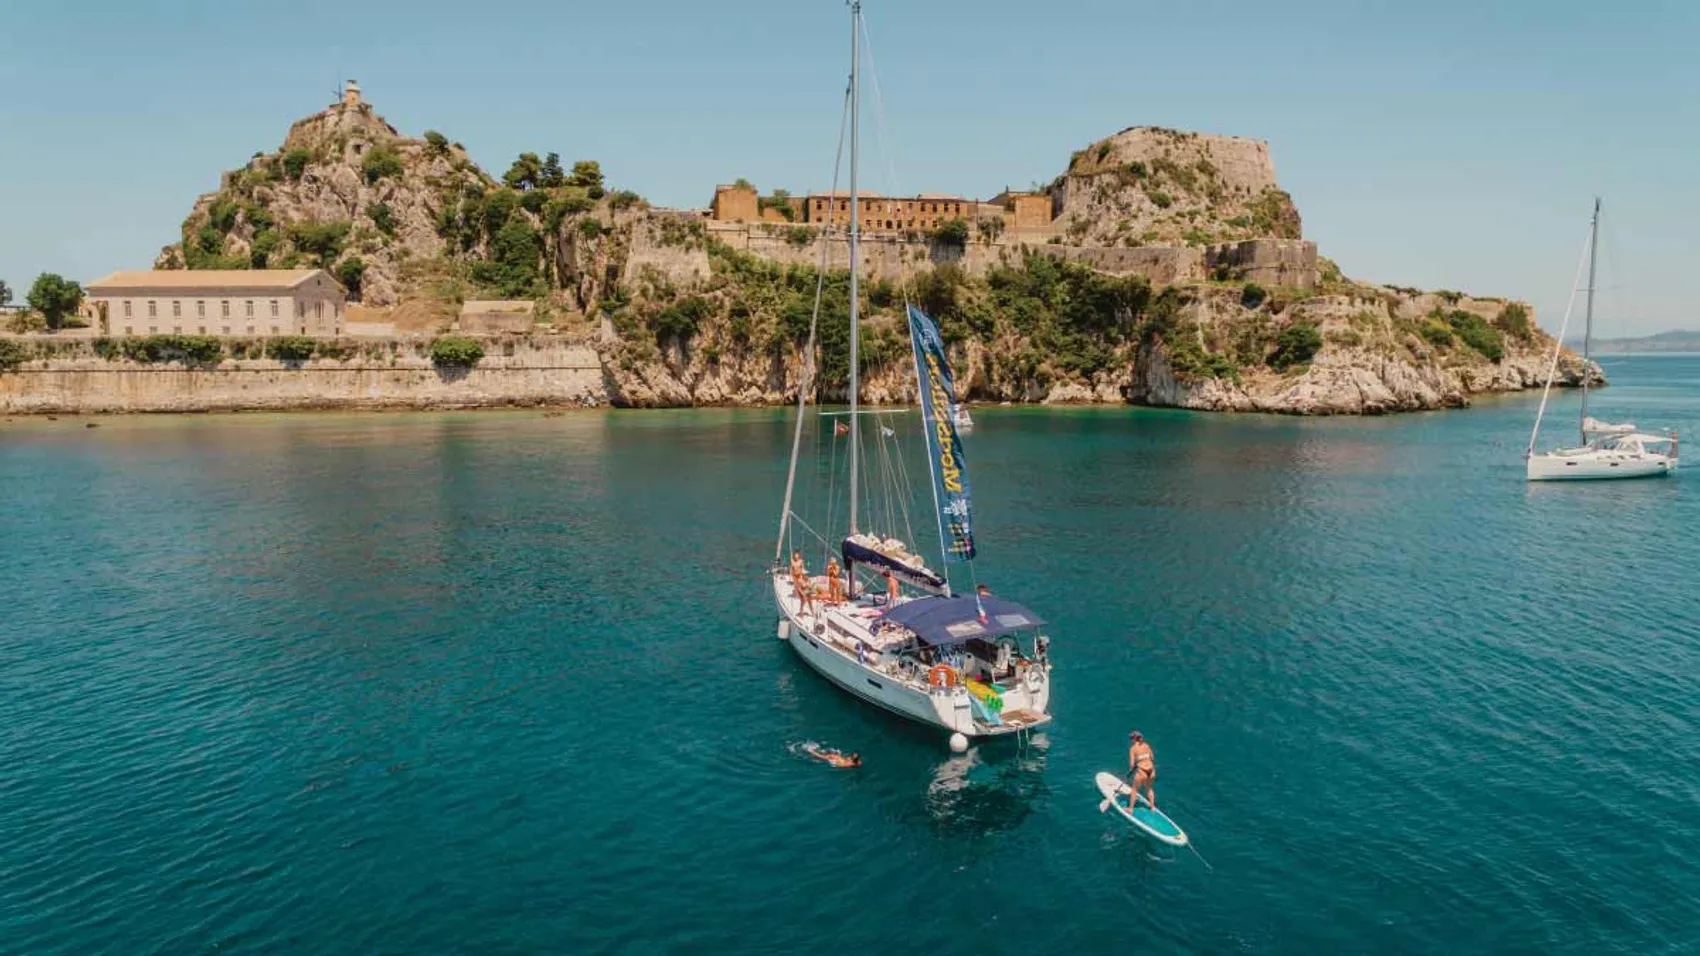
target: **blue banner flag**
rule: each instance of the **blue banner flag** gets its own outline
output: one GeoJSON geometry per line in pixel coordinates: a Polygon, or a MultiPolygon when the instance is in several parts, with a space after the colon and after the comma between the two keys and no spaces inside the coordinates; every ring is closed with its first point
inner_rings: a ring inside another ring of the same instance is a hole
{"type": "Polygon", "coordinates": [[[947,562],[963,562],[974,559],[976,552],[972,531],[970,496],[964,449],[958,436],[953,414],[956,404],[953,381],[942,340],[933,320],[914,306],[909,306],[908,315],[917,372],[919,397],[932,473],[938,493],[939,519],[947,562]]]}

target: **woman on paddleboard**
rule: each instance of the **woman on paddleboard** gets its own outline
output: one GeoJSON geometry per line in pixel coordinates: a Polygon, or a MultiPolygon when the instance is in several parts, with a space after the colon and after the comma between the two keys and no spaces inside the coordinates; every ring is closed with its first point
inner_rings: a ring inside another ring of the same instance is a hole
{"type": "Polygon", "coordinates": [[[1132,789],[1129,798],[1130,805],[1134,803],[1138,794],[1143,789],[1152,808],[1157,807],[1154,791],[1154,780],[1156,775],[1153,749],[1138,730],[1130,732],[1129,765],[1130,785],[1132,789]]]}

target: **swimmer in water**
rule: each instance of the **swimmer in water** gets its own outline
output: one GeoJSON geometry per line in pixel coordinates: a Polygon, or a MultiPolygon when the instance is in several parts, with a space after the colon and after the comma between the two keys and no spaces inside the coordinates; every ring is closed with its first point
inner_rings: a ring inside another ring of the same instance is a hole
{"type": "Polygon", "coordinates": [[[806,753],[813,757],[829,764],[835,768],[844,769],[861,767],[862,763],[859,753],[853,752],[847,756],[838,750],[830,749],[823,749],[813,743],[804,748],[806,753]]]}

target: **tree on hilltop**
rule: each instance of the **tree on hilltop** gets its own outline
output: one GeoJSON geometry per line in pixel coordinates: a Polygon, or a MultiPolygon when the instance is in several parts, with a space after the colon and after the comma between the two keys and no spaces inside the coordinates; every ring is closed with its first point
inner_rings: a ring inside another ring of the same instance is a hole
{"type": "Polygon", "coordinates": [[[590,199],[601,199],[605,192],[604,178],[598,162],[586,160],[575,162],[569,185],[585,188],[590,199]]]}
{"type": "Polygon", "coordinates": [[[505,184],[511,188],[524,190],[537,187],[543,171],[543,165],[536,153],[521,153],[503,177],[505,184]]]}
{"type": "Polygon", "coordinates": [[[566,175],[562,167],[559,154],[555,152],[549,152],[542,163],[539,184],[545,188],[556,188],[566,184],[566,175]]]}
{"type": "Polygon", "coordinates": [[[53,273],[43,273],[37,277],[28,294],[27,301],[30,308],[42,314],[49,328],[56,330],[64,326],[66,318],[75,313],[83,299],[84,293],[80,284],[53,273]]]}

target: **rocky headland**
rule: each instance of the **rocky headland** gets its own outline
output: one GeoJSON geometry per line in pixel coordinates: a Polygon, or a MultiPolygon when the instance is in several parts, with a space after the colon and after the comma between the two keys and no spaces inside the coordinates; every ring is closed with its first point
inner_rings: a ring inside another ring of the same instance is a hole
{"type": "MultiPolygon", "coordinates": [[[[608,188],[599,165],[525,153],[498,179],[443,134],[405,137],[356,97],[295,123],[280,146],[223,175],[218,189],[199,198],[155,268],[326,268],[350,290],[352,328],[384,330],[386,347],[351,339],[260,368],[266,357],[238,342],[204,346],[199,353],[44,343],[10,347],[12,375],[0,375],[0,407],[13,411],[543,403],[661,406],[778,404],[794,398],[817,284],[823,285],[821,396],[842,399],[847,381],[848,287],[844,235],[801,224],[716,222],[700,211],[656,209],[635,193],[608,188]],[[468,374],[432,374],[421,343],[456,329],[461,302],[480,298],[536,301],[534,326],[483,336],[486,358],[468,374]],[[136,375],[170,372],[182,384],[138,391],[136,375]],[[100,383],[128,379],[129,399],[100,383]],[[531,361],[564,375],[526,373],[531,361]]],[[[1079,150],[1047,188],[1054,219],[1041,230],[1008,230],[982,219],[954,232],[868,236],[862,290],[863,400],[906,402],[913,388],[901,308],[906,296],[935,315],[952,347],[960,386],[970,400],[1061,403],[1131,403],[1219,411],[1360,414],[1465,406],[1475,394],[1540,387],[1553,346],[1525,302],[1352,281],[1302,237],[1301,214],[1278,182],[1265,142],[1135,126],[1079,150]]],[[[1580,383],[1582,363],[1566,352],[1560,368],[1565,384],[1580,383]]]]}

